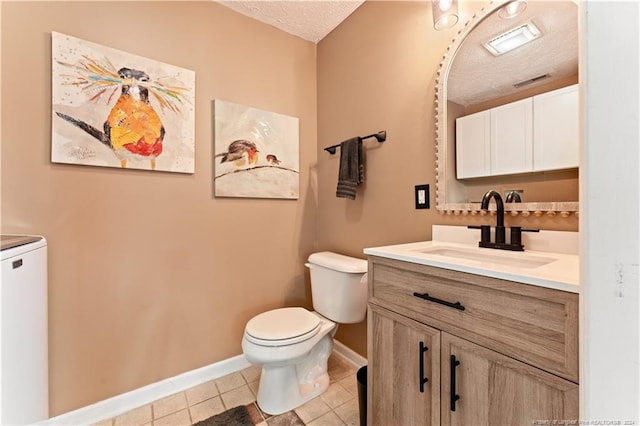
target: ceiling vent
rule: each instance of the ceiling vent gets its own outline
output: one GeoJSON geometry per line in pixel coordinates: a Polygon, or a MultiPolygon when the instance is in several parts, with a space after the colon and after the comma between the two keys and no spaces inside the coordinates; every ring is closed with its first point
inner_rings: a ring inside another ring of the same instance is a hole
{"type": "Polygon", "coordinates": [[[550,78],[550,74],[547,73],[536,77],[513,84],[513,87],[518,88],[528,85],[546,78],[550,78]]]}

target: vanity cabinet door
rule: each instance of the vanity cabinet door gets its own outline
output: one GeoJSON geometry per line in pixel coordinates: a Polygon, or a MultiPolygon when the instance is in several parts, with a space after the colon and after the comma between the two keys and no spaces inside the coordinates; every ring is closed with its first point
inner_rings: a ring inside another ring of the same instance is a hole
{"type": "Polygon", "coordinates": [[[456,122],[456,171],[458,179],[488,176],[491,174],[490,153],[490,111],[483,111],[481,112],[458,118],[456,122]]]}
{"type": "Polygon", "coordinates": [[[579,103],[578,86],[574,85],[533,97],[534,161],[534,171],[553,170],[557,169],[574,168],[579,166],[579,103]]]}
{"type": "Polygon", "coordinates": [[[404,425],[440,425],[440,331],[419,323],[370,303],[368,315],[369,356],[368,361],[368,424],[374,426],[404,425]]]}
{"type": "Polygon", "coordinates": [[[531,97],[491,109],[491,176],[528,172],[533,170],[533,161],[532,108],[533,103],[531,97]]]}
{"type": "Polygon", "coordinates": [[[456,118],[456,174],[458,179],[513,174],[573,168],[579,167],[579,102],[578,85],[573,85],[476,113],[456,118]]]}
{"type": "Polygon", "coordinates": [[[485,425],[489,426],[504,425],[531,425],[536,420],[566,420],[578,418],[578,385],[460,338],[442,332],[442,371],[441,375],[442,425],[485,425]]]}
{"type": "Polygon", "coordinates": [[[526,99],[476,113],[456,119],[456,167],[458,179],[529,172],[533,170],[532,98],[526,99]]]}

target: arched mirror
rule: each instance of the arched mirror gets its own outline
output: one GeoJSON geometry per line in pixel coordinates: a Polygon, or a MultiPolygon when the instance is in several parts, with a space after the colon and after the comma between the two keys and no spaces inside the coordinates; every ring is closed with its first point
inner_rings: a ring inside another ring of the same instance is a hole
{"type": "Polygon", "coordinates": [[[567,217],[578,212],[579,117],[578,78],[578,5],[572,1],[496,1],[489,5],[470,20],[449,47],[438,73],[436,99],[437,108],[436,125],[437,150],[436,163],[436,205],[440,213],[473,214],[479,212],[482,195],[489,189],[498,190],[505,198],[510,191],[517,191],[523,202],[506,204],[505,208],[513,215],[527,216],[531,214],[567,217]],[[525,43],[513,49],[518,42],[525,43]]]}

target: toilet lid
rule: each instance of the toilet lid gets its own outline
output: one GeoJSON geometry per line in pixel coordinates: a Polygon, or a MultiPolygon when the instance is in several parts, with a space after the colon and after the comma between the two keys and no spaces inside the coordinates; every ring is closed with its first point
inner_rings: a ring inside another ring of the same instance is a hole
{"type": "Polygon", "coordinates": [[[265,312],[254,317],[247,324],[245,330],[248,336],[264,341],[270,341],[281,344],[283,340],[292,340],[299,341],[304,340],[317,332],[320,325],[320,318],[307,310],[299,307],[277,309],[265,312]]]}

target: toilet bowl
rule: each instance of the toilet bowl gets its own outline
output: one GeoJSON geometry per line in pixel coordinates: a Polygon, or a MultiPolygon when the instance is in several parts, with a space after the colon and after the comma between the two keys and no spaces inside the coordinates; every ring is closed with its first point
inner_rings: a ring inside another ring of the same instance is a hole
{"type": "Polygon", "coordinates": [[[254,317],[247,322],[242,342],[243,352],[250,363],[262,366],[257,398],[257,403],[264,412],[275,415],[290,411],[324,392],[329,385],[327,362],[333,347],[333,339],[339,323],[354,323],[364,321],[367,300],[366,261],[329,252],[311,254],[306,265],[310,270],[313,303],[315,311],[309,311],[300,307],[281,308],[265,312],[254,317]]]}
{"type": "Polygon", "coordinates": [[[250,333],[258,334],[247,324],[242,344],[243,352],[250,363],[263,366],[258,389],[257,401],[261,409],[268,414],[276,415],[289,411],[325,391],[329,384],[329,379],[326,367],[328,358],[331,353],[333,345],[332,338],[337,328],[335,323],[314,312],[301,308],[284,308],[266,312],[251,320],[259,318],[263,321],[269,321],[269,314],[284,320],[287,316],[291,321],[286,324],[295,324],[296,319],[311,325],[314,318],[318,325],[300,335],[280,340],[256,337],[250,333]]]}

